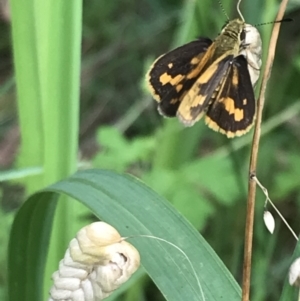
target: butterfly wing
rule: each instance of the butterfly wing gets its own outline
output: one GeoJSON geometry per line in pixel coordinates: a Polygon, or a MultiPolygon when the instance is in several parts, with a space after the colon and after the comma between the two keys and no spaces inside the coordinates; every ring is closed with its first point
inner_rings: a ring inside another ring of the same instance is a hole
{"type": "Polygon", "coordinates": [[[199,68],[199,64],[203,58],[207,50],[212,43],[211,39],[205,38],[199,38],[199,39],[177,48],[159,57],[152,65],[146,77],[147,82],[149,86],[149,89],[156,101],[159,102],[159,111],[164,115],[170,117],[176,116],[177,109],[184,95],[192,86],[199,75],[200,70],[199,68]]]}
{"type": "Polygon", "coordinates": [[[217,94],[215,101],[209,105],[206,114],[206,122],[209,127],[226,135],[230,138],[243,135],[250,130],[254,123],[255,118],[256,104],[254,93],[248,69],[247,68],[247,62],[244,56],[241,55],[234,58],[229,68],[228,74],[225,80],[222,84],[217,94]]]}
{"type": "Polygon", "coordinates": [[[215,100],[217,94],[228,75],[233,58],[233,54],[225,53],[217,59],[212,62],[209,66],[197,79],[193,85],[183,98],[178,109],[177,115],[180,120],[183,124],[187,126],[191,126],[201,118],[206,112],[209,106],[209,104],[215,100]]]}

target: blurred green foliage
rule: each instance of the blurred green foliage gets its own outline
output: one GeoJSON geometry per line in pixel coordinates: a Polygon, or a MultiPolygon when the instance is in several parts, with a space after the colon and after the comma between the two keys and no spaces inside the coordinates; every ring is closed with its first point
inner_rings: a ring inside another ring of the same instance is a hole
{"type": "MultiPolygon", "coordinates": [[[[203,234],[237,279],[241,281],[249,156],[249,143],[236,150],[239,138],[229,140],[207,128],[202,120],[192,128],[184,129],[177,120],[165,120],[157,112],[155,103],[146,91],[144,76],[148,67],[156,57],[172,48],[202,36],[215,37],[226,20],[217,0],[194,1],[164,0],[133,0],[117,1],[92,0],[84,2],[82,55],[81,102],[81,123],[80,142],[83,158],[91,159],[93,167],[106,168],[135,174],[158,192],[168,198],[203,234]],[[100,149],[94,147],[94,136],[100,149]]],[[[271,78],[268,87],[263,119],[265,125],[272,119],[279,122],[261,138],[257,175],[259,180],[268,190],[271,198],[294,229],[299,232],[300,204],[300,136],[299,107],[282,118],[281,112],[300,102],[299,80],[300,76],[300,1],[290,1],[286,17],[293,17],[294,22],[282,24],[271,78]]],[[[271,237],[264,227],[262,220],[264,200],[263,195],[258,189],[254,241],[253,295],[251,300],[277,300],[288,268],[287,264],[295,244],[291,235],[276,216],[276,234],[271,237]]],[[[11,79],[11,59],[7,52],[9,26],[2,21],[0,25],[5,32],[0,38],[0,60],[1,79],[0,104],[3,109],[0,116],[0,137],[5,136],[7,129],[13,126],[16,120],[16,113],[12,118],[11,108],[13,91],[11,86],[1,93],[11,79]]],[[[274,20],[280,1],[242,0],[241,9],[248,23],[258,24],[274,20]]],[[[272,25],[258,26],[263,39],[265,62],[272,25]]],[[[236,1],[222,0],[223,5],[230,18],[237,17],[236,1]]],[[[4,237],[10,219],[3,218],[5,226],[0,228],[0,237],[4,237]]],[[[148,285],[144,300],[160,300],[161,296],[153,299],[148,285]]],[[[0,248],[0,260],[4,261],[4,250],[0,248]]]]}

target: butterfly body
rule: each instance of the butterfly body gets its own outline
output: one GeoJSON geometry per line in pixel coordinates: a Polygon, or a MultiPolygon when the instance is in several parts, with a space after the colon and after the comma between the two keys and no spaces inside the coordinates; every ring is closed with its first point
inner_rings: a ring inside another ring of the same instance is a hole
{"type": "Polygon", "coordinates": [[[147,78],[151,93],[159,104],[158,109],[162,115],[170,117],[177,116],[184,125],[191,126],[205,115],[205,121],[209,127],[230,137],[239,136],[247,132],[253,124],[255,116],[255,101],[253,88],[259,76],[261,61],[261,41],[258,31],[252,26],[239,19],[229,21],[214,42],[204,37],[180,47],[158,58],[153,64],[148,73],[147,78]]]}

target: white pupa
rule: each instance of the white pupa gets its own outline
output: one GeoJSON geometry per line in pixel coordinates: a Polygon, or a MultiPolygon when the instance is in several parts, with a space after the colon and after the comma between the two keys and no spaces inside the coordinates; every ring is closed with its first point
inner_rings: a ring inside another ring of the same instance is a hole
{"type": "Polygon", "coordinates": [[[132,245],[125,241],[113,227],[103,222],[95,222],[81,229],[70,243],[63,260],[60,261],[58,270],[52,274],[53,285],[50,291],[50,297],[48,301],[100,301],[107,297],[122,284],[127,281],[138,268],[140,263],[140,257],[138,252],[132,245]]]}

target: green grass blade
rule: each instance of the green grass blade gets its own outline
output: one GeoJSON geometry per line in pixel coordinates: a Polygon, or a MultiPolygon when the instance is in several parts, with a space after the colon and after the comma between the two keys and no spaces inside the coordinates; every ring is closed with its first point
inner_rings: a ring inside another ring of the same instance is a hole
{"type": "Polygon", "coordinates": [[[40,13],[37,17],[39,40],[42,46],[38,47],[40,77],[41,81],[44,136],[45,176],[45,182],[49,184],[68,175],[76,170],[79,108],[80,65],[81,37],[81,25],[82,5],[81,0],[75,0],[70,3],[62,1],[57,0],[49,2],[40,2],[40,13]]]}
{"type": "Polygon", "coordinates": [[[35,269],[37,273],[42,271],[39,264],[44,258],[44,252],[39,253],[31,249],[29,254],[28,244],[34,241],[34,245],[37,249],[46,247],[48,239],[48,232],[40,229],[48,229],[43,220],[49,221],[52,215],[52,210],[50,210],[50,217],[47,218],[48,210],[40,211],[35,209],[55,203],[55,193],[68,195],[86,205],[99,218],[113,225],[124,236],[136,236],[129,241],[135,245],[140,252],[144,268],[160,289],[167,300],[201,300],[200,294],[196,279],[188,262],[180,252],[166,243],[149,238],[137,237],[141,234],[151,235],[163,238],[181,248],[191,261],[204,291],[206,301],[213,300],[240,300],[240,289],[231,275],[211,248],[193,227],[165,200],[138,180],[130,176],[122,176],[109,171],[91,170],[77,173],[68,179],[51,186],[45,191],[33,196],[24,204],[15,220],[11,237],[10,250],[9,270],[13,273],[9,281],[19,288],[18,292],[10,295],[10,301],[24,300],[41,301],[33,292],[40,282],[38,278],[27,280],[27,284],[33,286],[29,290],[15,283],[26,282],[22,277],[28,276],[24,269],[29,268],[28,263],[29,261],[31,269],[35,269]],[[20,249],[25,250],[25,254],[20,257],[20,249]],[[35,228],[29,226],[34,223],[35,228]],[[26,232],[22,231],[22,224],[26,232]]]}
{"type": "MultiPolygon", "coordinates": [[[[22,142],[19,160],[20,167],[35,166],[42,166],[43,154],[41,151],[43,148],[43,134],[41,108],[41,93],[39,83],[40,82],[39,75],[37,55],[37,44],[35,20],[34,5],[33,1],[23,1],[14,0],[10,1],[12,21],[12,34],[15,72],[15,77],[17,89],[18,113],[22,142]]],[[[29,183],[27,188],[30,192],[40,188],[43,182],[43,178],[39,177],[29,183]]]]}
{"type": "Polygon", "coordinates": [[[48,241],[50,236],[53,216],[55,208],[57,196],[46,193],[32,196],[16,215],[11,232],[9,247],[8,260],[9,269],[8,270],[8,283],[9,301],[24,300],[43,300],[43,280],[44,270],[48,247],[48,241]]]}
{"type": "MultiPolygon", "coordinates": [[[[28,180],[28,187],[30,192],[40,189],[65,177],[76,171],[77,167],[79,112],[79,101],[81,46],[82,9],[82,0],[76,0],[69,2],[57,0],[49,1],[30,0],[25,3],[21,3],[17,0],[12,0],[13,31],[14,53],[19,106],[19,111],[23,149],[20,156],[21,167],[35,166],[43,168],[43,175],[28,180]]],[[[50,260],[47,269],[53,271],[54,265],[63,253],[62,245],[69,240],[72,229],[76,227],[76,214],[83,209],[78,209],[78,204],[65,201],[59,204],[54,224],[53,233],[54,238],[51,244],[50,260]],[[54,226],[61,223],[65,221],[63,231],[54,226]]]]}

